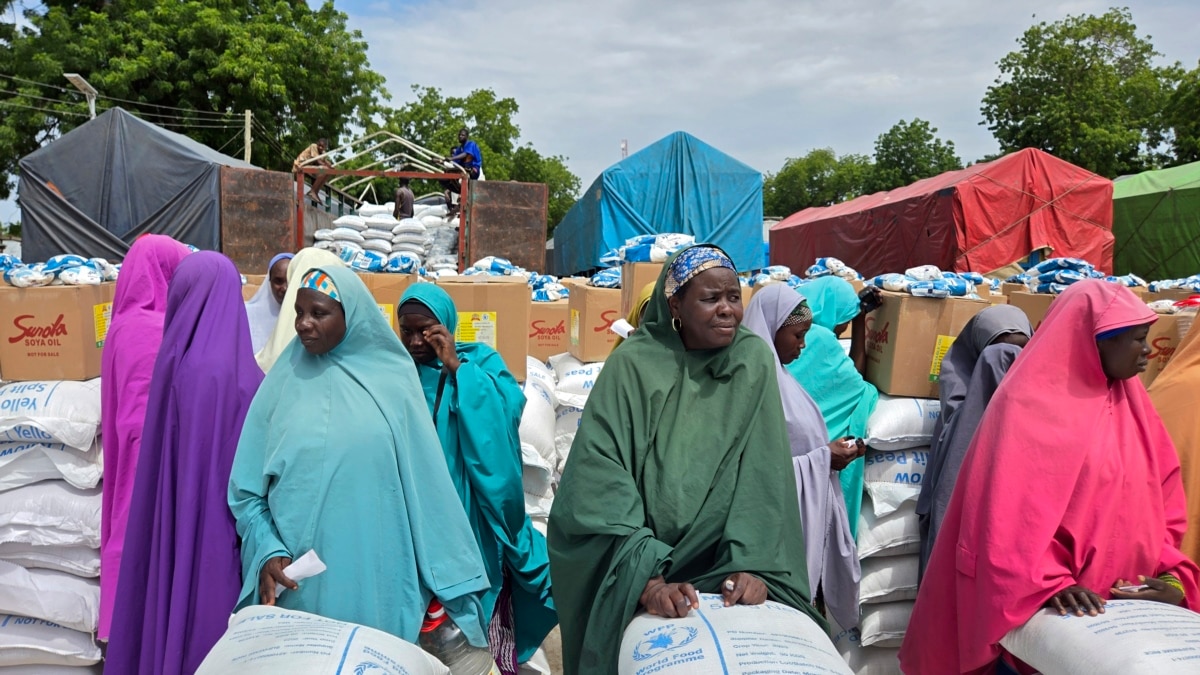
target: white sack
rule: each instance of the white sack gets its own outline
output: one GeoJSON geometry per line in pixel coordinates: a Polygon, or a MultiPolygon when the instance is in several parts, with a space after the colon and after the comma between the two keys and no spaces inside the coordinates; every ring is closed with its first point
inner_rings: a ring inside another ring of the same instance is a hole
{"type": "Polygon", "coordinates": [[[0,615],[0,667],[0,674],[7,675],[54,675],[67,670],[58,670],[58,666],[79,668],[72,671],[78,675],[87,675],[93,671],[82,668],[100,662],[101,652],[90,634],[65,628],[53,623],[21,616],[0,615]]]}
{"type": "Polygon", "coordinates": [[[303,612],[259,605],[242,609],[231,618],[229,628],[197,669],[196,675],[227,675],[231,673],[253,673],[257,675],[334,675],[340,673],[404,673],[408,675],[449,675],[448,669],[418,646],[373,628],[338,621],[303,612]]]}
{"type": "Polygon", "coordinates": [[[78,490],[61,481],[45,481],[0,493],[0,543],[17,542],[47,546],[86,546],[99,549],[102,496],[100,489],[78,490]]]}
{"type": "Polygon", "coordinates": [[[73,630],[94,633],[98,625],[100,588],[98,579],[87,579],[60,572],[38,569],[26,569],[12,563],[0,561],[0,613],[18,614],[51,622],[73,630]]]}
{"type": "Polygon", "coordinates": [[[898,648],[865,647],[861,645],[861,637],[858,629],[841,629],[831,622],[831,628],[834,633],[833,641],[842,657],[856,675],[902,675],[899,665],[898,648]]]}
{"type": "Polygon", "coordinates": [[[82,577],[94,578],[100,575],[100,558],[98,549],[82,546],[41,546],[17,542],[0,543],[0,561],[12,563],[28,569],[34,568],[54,570],[82,577]]]}
{"type": "Polygon", "coordinates": [[[896,648],[900,647],[907,629],[914,605],[912,600],[863,606],[859,629],[861,646],[866,647],[896,648]]]}
{"type": "Polygon", "coordinates": [[[585,364],[581,363],[571,368],[563,368],[560,372],[556,372],[557,378],[556,394],[561,405],[583,407],[591,391],[595,386],[598,377],[603,367],[603,362],[585,364]]]}
{"type": "Polygon", "coordinates": [[[861,561],[860,603],[865,605],[916,599],[917,594],[917,586],[919,570],[919,555],[905,555],[903,556],[871,557],[861,561]]]}
{"type": "Polygon", "coordinates": [[[880,393],[878,403],[868,421],[866,442],[868,446],[882,450],[898,450],[930,445],[934,427],[940,416],[940,401],[935,399],[899,398],[880,393]]]}
{"type": "Polygon", "coordinates": [[[618,675],[724,675],[730,673],[772,672],[777,673],[813,673],[853,675],[822,628],[802,612],[778,603],[768,601],[762,605],[725,607],[720,595],[700,594],[701,608],[680,619],[665,619],[645,614],[636,616],[625,630],[619,652],[618,675]],[[763,671],[764,664],[770,664],[770,670],[763,671]]]}
{"type": "Polygon", "coordinates": [[[557,407],[559,403],[554,395],[557,384],[554,373],[545,363],[532,356],[527,356],[526,371],[526,385],[532,384],[539,387],[550,399],[553,406],[557,407]]]}
{"type": "Polygon", "coordinates": [[[885,516],[893,512],[905,502],[918,500],[922,481],[929,462],[929,447],[890,451],[881,451],[874,448],[869,449],[864,459],[864,488],[872,498],[875,516],[885,516]]]}
{"type": "Polygon", "coordinates": [[[65,480],[75,488],[88,489],[96,487],[101,479],[103,471],[100,443],[98,438],[88,451],[80,451],[60,443],[30,442],[0,442],[0,491],[9,490],[45,480],[65,480]]]}
{"type": "Polygon", "coordinates": [[[332,222],[333,228],[346,228],[360,231],[368,228],[364,217],[356,215],[345,215],[336,219],[332,222]]]}
{"type": "Polygon", "coordinates": [[[547,394],[541,386],[529,377],[523,386],[526,402],[520,421],[519,436],[522,443],[531,445],[551,467],[557,462],[557,453],[555,445],[555,431],[556,417],[551,395],[547,394]]]}
{"type": "Polygon", "coordinates": [[[85,381],[39,381],[15,382],[0,386],[0,441],[60,443],[76,448],[89,448],[97,436],[101,415],[100,378],[85,381]]]}
{"type": "Polygon", "coordinates": [[[562,473],[581,420],[584,408],[572,406],[560,406],[556,412],[555,437],[556,454],[558,459],[557,469],[558,473],[562,473]]]}
{"type": "Polygon", "coordinates": [[[920,549],[920,533],[915,501],[907,501],[896,511],[884,517],[875,517],[873,508],[867,503],[871,497],[865,495],[857,529],[857,544],[860,560],[872,557],[907,555],[918,553],[920,549]]]}

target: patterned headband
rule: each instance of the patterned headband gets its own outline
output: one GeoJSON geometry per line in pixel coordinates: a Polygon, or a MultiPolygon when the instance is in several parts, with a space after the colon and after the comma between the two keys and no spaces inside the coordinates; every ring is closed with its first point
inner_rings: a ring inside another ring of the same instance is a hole
{"type": "Polygon", "coordinates": [[[783,323],[781,327],[785,327],[805,323],[811,322],[813,318],[813,314],[807,300],[802,300],[792,311],[783,323]]]}
{"type": "Polygon", "coordinates": [[[707,270],[722,267],[729,269],[736,274],[736,269],[731,259],[719,249],[709,246],[695,246],[680,253],[668,268],[665,283],[664,291],[668,298],[673,296],[692,279],[707,270]]]}
{"type": "Polygon", "coordinates": [[[336,286],[332,278],[320,269],[313,269],[306,273],[301,282],[301,288],[307,288],[321,293],[340,303],[340,296],[336,286]]]}

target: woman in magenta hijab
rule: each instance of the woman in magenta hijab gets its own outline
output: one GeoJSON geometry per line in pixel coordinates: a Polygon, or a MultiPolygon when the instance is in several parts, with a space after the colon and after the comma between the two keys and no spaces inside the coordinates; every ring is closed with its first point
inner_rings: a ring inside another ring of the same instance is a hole
{"type": "Polygon", "coordinates": [[[1146,366],[1148,328],[1157,315],[1131,291],[1117,284],[1089,279],[1072,285],[1055,300],[1043,322],[999,386],[981,420],[962,465],[925,574],[899,656],[903,672],[924,675],[986,674],[1027,668],[1002,651],[1000,640],[1043,608],[1078,616],[1101,613],[1108,598],[1165,602],[1195,609],[1200,605],[1200,569],[1179,550],[1188,518],[1179,463],[1172,441],[1137,375],[1146,366]],[[1142,579],[1148,588],[1133,592],[1121,589],[1142,579]]]}
{"type": "Polygon", "coordinates": [[[252,350],[248,320],[243,308],[239,273],[229,259],[217,252],[198,252],[179,264],[169,289],[163,339],[154,370],[130,511],[105,668],[114,673],[192,674],[224,631],[241,589],[239,551],[234,519],[225,502],[232,463],[245,416],[263,377],[252,350]]]}
{"type": "Polygon", "coordinates": [[[117,285],[109,327],[102,355],[102,437],[104,457],[101,545],[101,599],[98,638],[107,641],[116,592],[125,532],[152,373],[162,337],[168,285],[176,268],[189,252],[185,245],[167,236],[147,235],[136,240],[124,260],[117,285]]]}

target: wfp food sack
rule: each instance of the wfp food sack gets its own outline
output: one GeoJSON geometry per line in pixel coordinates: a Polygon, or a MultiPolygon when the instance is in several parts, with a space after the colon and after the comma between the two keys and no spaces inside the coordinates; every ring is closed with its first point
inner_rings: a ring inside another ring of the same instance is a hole
{"type": "Polygon", "coordinates": [[[666,619],[644,614],[637,615],[625,630],[620,646],[618,675],[716,675],[757,672],[853,675],[837,652],[824,630],[804,613],[779,603],[769,602],[757,606],[739,605],[726,608],[720,595],[700,594],[700,608],[680,619],[666,619]]]}
{"type": "Polygon", "coordinates": [[[95,440],[89,450],[81,451],[59,443],[0,441],[0,491],[9,490],[45,480],[65,480],[75,488],[88,489],[98,486],[103,471],[99,438],[95,440]]]}
{"type": "Polygon", "coordinates": [[[523,388],[526,399],[526,403],[520,420],[519,435],[521,443],[531,446],[544,460],[552,465],[556,463],[557,457],[555,446],[555,432],[556,416],[551,394],[547,393],[542,386],[531,378],[527,378],[523,388]]]}
{"type": "Polygon", "coordinates": [[[561,475],[582,418],[583,408],[566,405],[559,407],[556,412],[555,435],[555,445],[558,462],[556,469],[561,475]]]}
{"type": "Polygon", "coordinates": [[[553,503],[554,493],[553,482],[554,464],[546,460],[534,449],[526,443],[521,442],[522,462],[522,479],[526,513],[530,516],[537,516],[548,517],[553,503]]]}
{"type": "Polygon", "coordinates": [[[905,555],[903,556],[871,557],[861,561],[861,578],[859,586],[860,604],[876,604],[906,600],[915,600],[917,594],[919,567],[919,555],[905,555]]]}
{"type": "Polygon", "coordinates": [[[81,675],[91,672],[82,668],[100,662],[101,652],[90,634],[72,630],[51,622],[10,614],[0,616],[0,665],[4,674],[17,672],[44,675],[65,672],[67,667],[80,669],[71,671],[81,675]]]}
{"type": "Polygon", "coordinates": [[[195,675],[227,675],[231,673],[254,673],[258,675],[330,675],[356,673],[364,674],[449,675],[449,669],[417,646],[378,630],[302,612],[258,605],[242,609],[230,619],[229,627],[198,668],[195,675]]]}
{"type": "Polygon", "coordinates": [[[885,516],[893,512],[906,502],[917,500],[929,461],[929,448],[922,448],[894,451],[880,451],[872,448],[868,450],[864,460],[864,488],[871,497],[875,516],[885,516]]]}
{"type": "Polygon", "coordinates": [[[861,647],[899,648],[906,633],[915,602],[910,601],[902,601],[863,606],[859,629],[861,647]]]}
{"type": "Polygon", "coordinates": [[[96,437],[101,414],[100,393],[100,378],[85,381],[37,381],[13,382],[0,386],[0,442],[28,442],[61,443],[74,448],[90,448],[96,437]]]}
{"type": "Polygon", "coordinates": [[[1110,600],[1105,606],[1105,612],[1095,617],[1060,616],[1052,610],[1041,610],[1022,626],[1012,631],[1001,640],[1001,645],[1015,656],[1046,675],[1162,675],[1200,672],[1200,615],[1191,610],[1156,602],[1132,600],[1110,600]]]}
{"type": "Polygon", "coordinates": [[[94,578],[99,576],[100,568],[99,549],[82,546],[42,546],[20,542],[0,543],[0,561],[10,562],[25,568],[37,568],[63,572],[82,577],[94,578]]]}
{"type": "Polygon", "coordinates": [[[560,405],[577,407],[582,408],[586,403],[587,398],[590,394],[603,367],[603,362],[584,363],[567,354],[551,356],[550,361],[555,371],[556,379],[556,394],[560,405]]]}
{"type": "Polygon", "coordinates": [[[87,579],[64,573],[40,569],[26,569],[9,562],[0,561],[0,613],[16,614],[55,623],[69,629],[91,633],[96,630],[99,617],[99,580],[87,579]]]}
{"type": "Polygon", "coordinates": [[[936,399],[922,399],[894,397],[884,394],[880,394],[878,403],[868,421],[865,441],[868,446],[881,450],[901,450],[930,445],[934,428],[940,416],[940,401],[936,399]]]}
{"type": "Polygon", "coordinates": [[[80,490],[69,486],[61,481],[45,481],[0,493],[0,544],[15,542],[44,546],[84,546],[98,549],[100,538],[100,515],[102,498],[100,489],[80,490]]]}
{"type": "Polygon", "coordinates": [[[833,641],[836,648],[855,675],[902,675],[899,665],[898,648],[866,647],[861,645],[861,637],[858,629],[842,629],[831,622],[831,628],[834,634],[833,641]]]}
{"type": "Polygon", "coordinates": [[[865,559],[875,556],[898,556],[918,553],[920,549],[920,532],[915,500],[908,500],[893,512],[881,517],[876,516],[873,506],[867,503],[872,500],[869,493],[865,497],[860,513],[857,540],[857,545],[860,559],[865,559]]]}

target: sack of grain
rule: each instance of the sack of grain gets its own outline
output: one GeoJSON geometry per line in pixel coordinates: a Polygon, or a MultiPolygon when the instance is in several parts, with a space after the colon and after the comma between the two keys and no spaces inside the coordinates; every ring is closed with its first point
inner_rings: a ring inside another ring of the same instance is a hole
{"type": "Polygon", "coordinates": [[[85,381],[37,381],[15,382],[0,386],[0,442],[26,442],[61,443],[74,448],[90,448],[96,437],[101,414],[100,395],[100,378],[85,381]]]}
{"type": "Polygon", "coordinates": [[[0,561],[8,562],[29,569],[45,569],[62,572],[85,578],[94,578],[99,576],[100,568],[99,550],[85,546],[43,546],[18,542],[0,543],[0,561]]]}
{"type": "Polygon", "coordinates": [[[0,442],[0,492],[46,480],[65,480],[74,487],[81,489],[89,489],[97,486],[102,476],[102,457],[98,437],[86,452],[59,443],[27,442],[0,442]]]}
{"type": "Polygon", "coordinates": [[[0,493],[0,544],[14,542],[43,546],[84,546],[98,549],[100,538],[100,516],[102,496],[99,489],[81,490],[72,487],[61,481],[45,481],[0,493]]]}
{"type": "Polygon", "coordinates": [[[902,675],[899,665],[898,648],[867,647],[861,646],[861,636],[858,629],[842,629],[834,624],[830,624],[833,631],[833,642],[843,659],[856,675],[902,675]]]}
{"type": "Polygon", "coordinates": [[[864,466],[864,488],[871,497],[876,516],[885,516],[896,510],[905,502],[918,500],[929,458],[929,447],[891,451],[881,451],[871,447],[866,454],[864,466]]]}
{"type": "Polygon", "coordinates": [[[859,628],[860,642],[863,647],[899,648],[905,635],[914,606],[912,601],[894,602],[863,606],[859,628]]]}
{"type": "Polygon", "coordinates": [[[61,572],[39,569],[26,569],[10,562],[0,561],[0,613],[17,614],[54,623],[73,630],[94,633],[98,625],[100,588],[98,579],[88,579],[61,572]]]}
{"type": "Polygon", "coordinates": [[[61,674],[87,675],[93,671],[84,668],[100,662],[101,652],[90,634],[69,629],[51,622],[11,614],[0,616],[0,665],[4,674],[17,673],[32,675],[55,675],[61,674]]]}
{"type": "Polygon", "coordinates": [[[920,549],[920,531],[915,501],[907,501],[892,513],[882,517],[876,517],[868,493],[864,498],[858,525],[857,545],[860,559],[866,559],[873,556],[894,556],[916,554],[920,549]]]}
{"type": "Polygon", "coordinates": [[[864,605],[916,599],[917,591],[919,556],[915,555],[871,557],[861,561],[860,603],[864,605]]]}
{"type": "Polygon", "coordinates": [[[940,401],[936,399],[903,398],[880,394],[879,400],[872,414],[868,420],[866,442],[868,446],[881,450],[900,450],[930,445],[933,431],[940,415],[940,401]]]}

